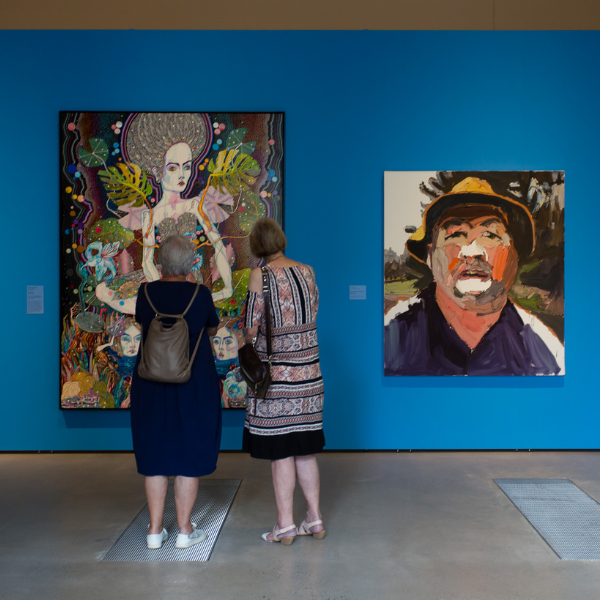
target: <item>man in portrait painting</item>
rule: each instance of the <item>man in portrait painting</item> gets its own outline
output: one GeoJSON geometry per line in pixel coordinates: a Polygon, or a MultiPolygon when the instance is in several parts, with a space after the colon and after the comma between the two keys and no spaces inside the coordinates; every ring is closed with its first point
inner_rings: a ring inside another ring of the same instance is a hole
{"type": "Polygon", "coordinates": [[[468,176],[446,193],[435,198],[425,209],[421,227],[406,241],[406,249],[414,258],[428,266],[434,281],[411,300],[398,302],[394,316],[385,328],[385,375],[555,375],[563,373],[564,348],[553,332],[536,317],[511,301],[507,296],[517,274],[519,259],[524,259],[532,253],[535,243],[535,227],[531,213],[525,205],[510,198],[495,193],[488,181],[468,176]]]}

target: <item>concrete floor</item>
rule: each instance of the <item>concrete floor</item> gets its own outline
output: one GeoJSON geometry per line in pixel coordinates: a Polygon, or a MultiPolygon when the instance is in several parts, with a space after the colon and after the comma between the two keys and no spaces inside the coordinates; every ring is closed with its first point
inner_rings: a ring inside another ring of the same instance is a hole
{"type": "MultiPolygon", "coordinates": [[[[328,536],[323,542],[302,537],[289,547],[262,542],[259,534],[271,528],[275,518],[269,464],[238,453],[224,453],[212,478],[244,479],[209,563],[101,563],[102,557],[145,504],[143,485],[131,454],[0,454],[0,599],[71,600],[150,599],[267,600],[389,600],[583,600],[600,598],[600,562],[562,562],[493,482],[494,478],[569,478],[595,499],[600,500],[600,454],[591,452],[498,453],[328,453],[321,455],[322,505],[328,536]]],[[[298,495],[297,523],[302,519],[302,501],[298,495]]]]}

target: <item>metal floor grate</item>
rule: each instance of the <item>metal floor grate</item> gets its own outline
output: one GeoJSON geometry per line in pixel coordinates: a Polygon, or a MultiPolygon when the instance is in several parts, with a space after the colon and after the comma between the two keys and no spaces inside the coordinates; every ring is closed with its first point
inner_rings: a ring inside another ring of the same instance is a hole
{"type": "Polygon", "coordinates": [[[160,549],[148,550],[146,543],[146,538],[149,519],[147,504],[104,557],[102,561],[133,561],[137,562],[156,561],[208,561],[220,531],[242,480],[214,480],[208,479],[200,481],[198,495],[192,514],[191,520],[207,533],[206,540],[187,549],[176,549],[175,543],[178,532],[175,509],[173,480],[169,480],[169,486],[165,505],[164,524],[169,534],[169,538],[160,549]]]}
{"type": "Polygon", "coordinates": [[[600,505],[568,479],[494,479],[497,484],[554,551],[563,560],[600,560],[600,505]]]}

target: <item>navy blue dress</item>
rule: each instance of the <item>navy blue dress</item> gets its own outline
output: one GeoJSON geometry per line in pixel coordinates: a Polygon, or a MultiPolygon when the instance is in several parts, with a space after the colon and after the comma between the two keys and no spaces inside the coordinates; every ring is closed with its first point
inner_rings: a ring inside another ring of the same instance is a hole
{"type": "MultiPolygon", "coordinates": [[[[205,330],[196,356],[190,380],[184,384],[160,383],[141,378],[138,374],[139,353],[132,379],[131,394],[131,421],[134,450],[139,474],[147,476],[177,476],[198,477],[212,473],[216,468],[221,436],[221,406],[218,379],[209,336],[205,330]]],[[[197,285],[187,282],[173,282],[157,281],[148,284],[148,293],[157,311],[169,314],[179,314],[183,312],[191,299],[197,285]]],[[[201,285],[196,299],[185,317],[189,327],[191,352],[195,346],[202,327],[216,327],[220,322],[208,288],[201,285]]],[[[136,309],[136,319],[142,326],[144,337],[155,314],[149,305],[142,286],[139,290],[136,309]]]]}

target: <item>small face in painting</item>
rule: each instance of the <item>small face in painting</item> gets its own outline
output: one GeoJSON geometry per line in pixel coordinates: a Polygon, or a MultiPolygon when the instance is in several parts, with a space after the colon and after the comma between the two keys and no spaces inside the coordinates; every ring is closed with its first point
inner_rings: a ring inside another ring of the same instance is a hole
{"type": "Polygon", "coordinates": [[[122,356],[134,357],[137,355],[141,340],[141,330],[137,324],[131,324],[124,332],[120,338],[120,345],[122,356]]]}
{"type": "Polygon", "coordinates": [[[518,265],[518,256],[513,243],[504,214],[497,207],[482,205],[464,205],[453,208],[442,217],[434,228],[432,242],[429,247],[428,262],[437,285],[446,295],[465,308],[471,306],[475,308],[498,300],[503,302],[515,278],[518,265]]]}
{"type": "Polygon", "coordinates": [[[233,359],[237,357],[239,342],[234,332],[226,327],[221,327],[213,338],[213,348],[216,359],[221,361],[233,359]]]}
{"type": "MultiPolygon", "coordinates": [[[[183,142],[172,145],[165,154],[161,180],[161,184],[164,191],[168,191],[181,193],[186,188],[191,174],[192,164],[192,153],[189,145],[183,142]]],[[[153,169],[154,175],[159,174],[153,169]]]]}

